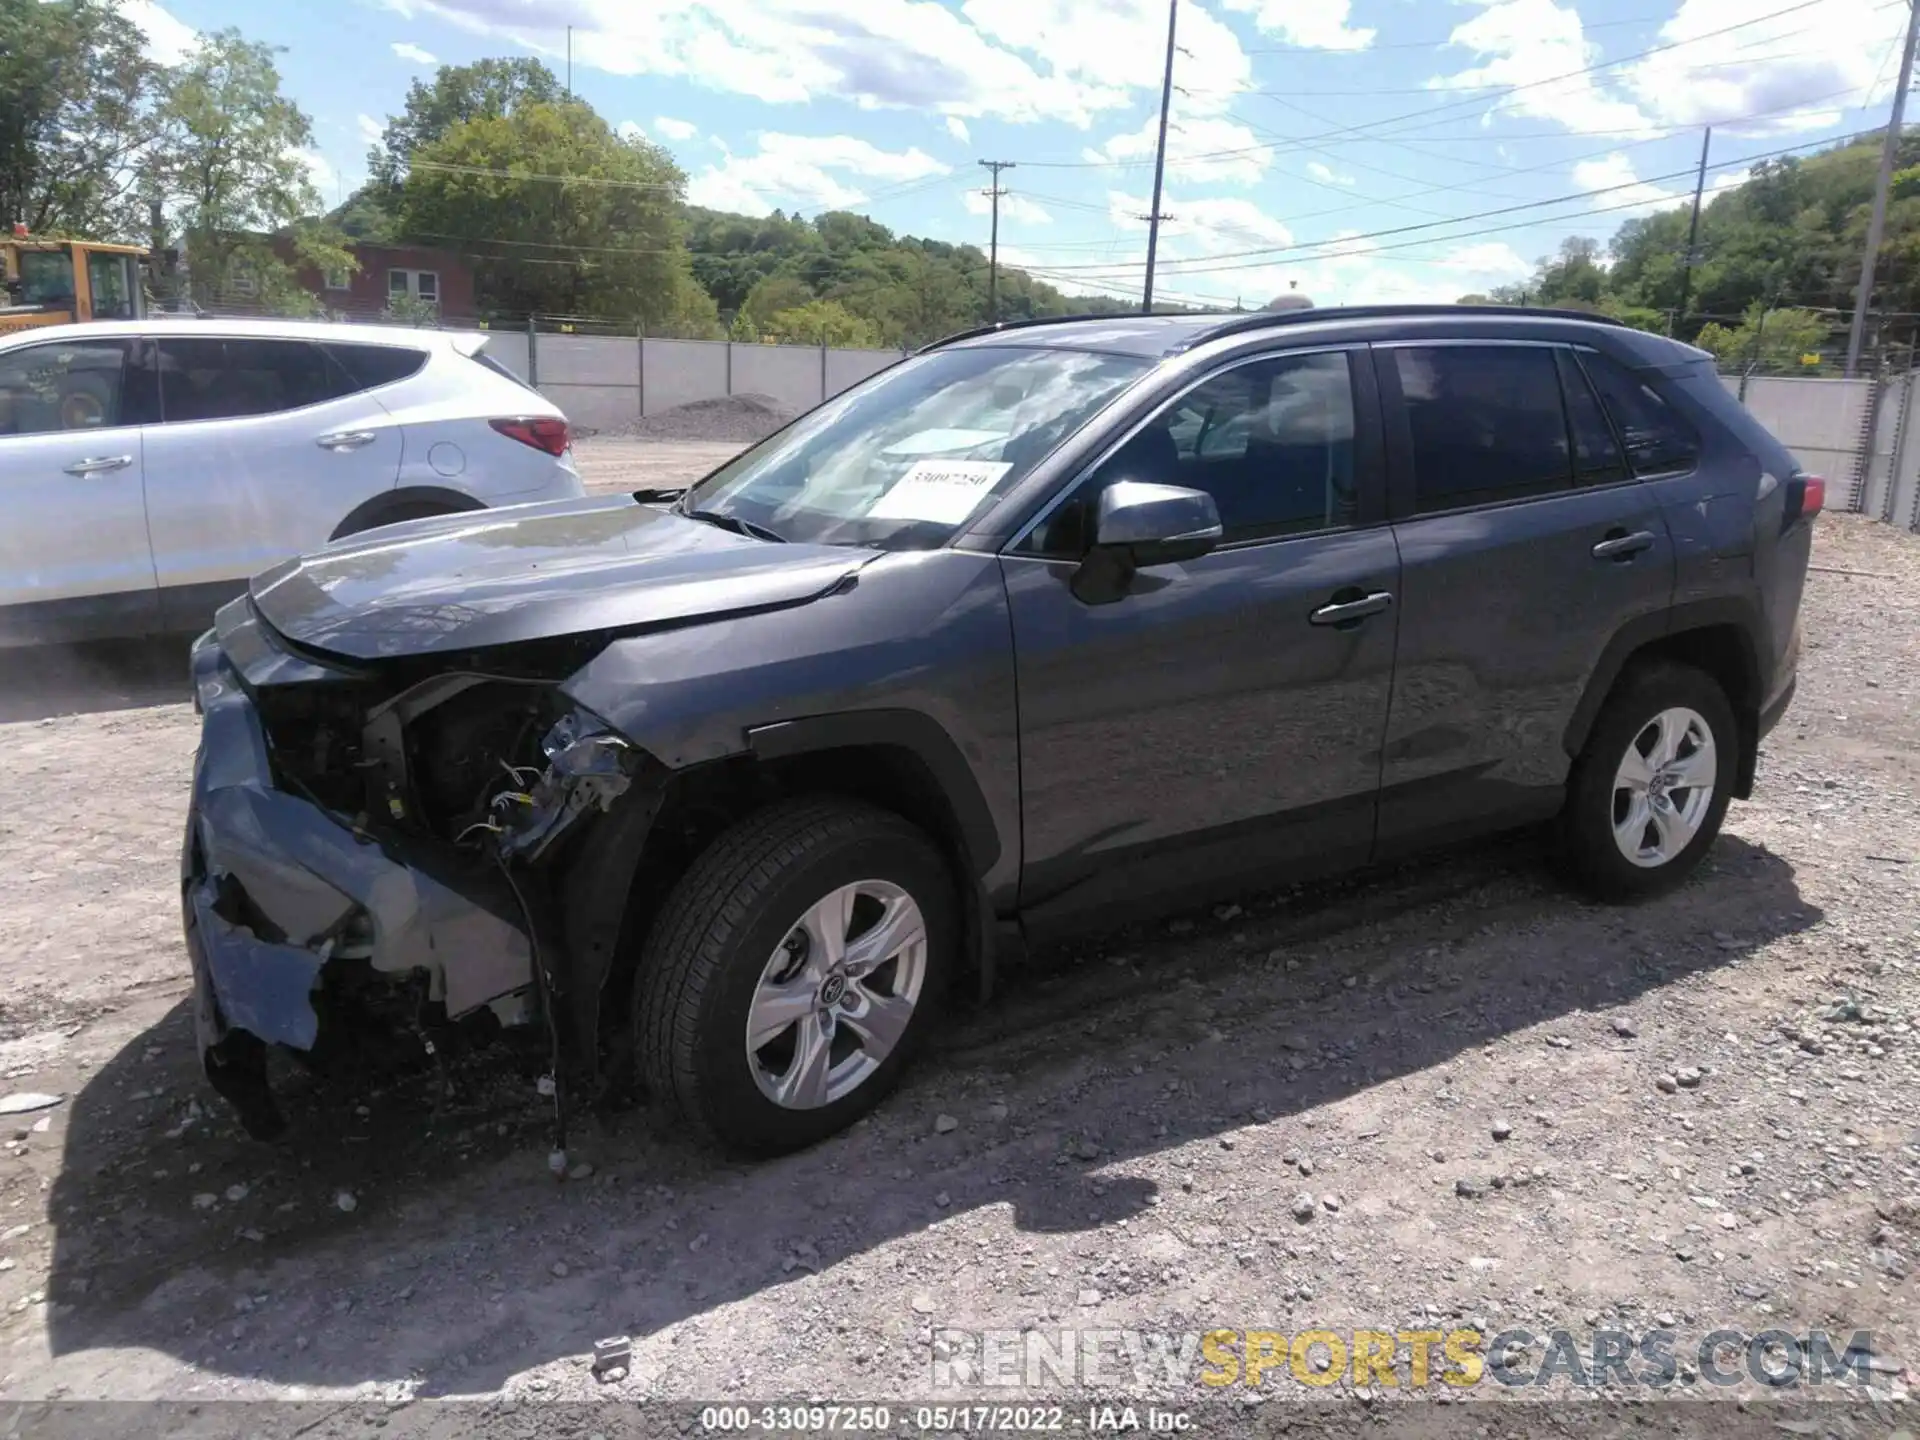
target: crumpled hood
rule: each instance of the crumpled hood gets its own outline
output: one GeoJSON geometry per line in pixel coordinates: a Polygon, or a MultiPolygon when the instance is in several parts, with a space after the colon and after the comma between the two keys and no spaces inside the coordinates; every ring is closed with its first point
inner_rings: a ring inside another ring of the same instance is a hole
{"type": "Polygon", "coordinates": [[[834,589],[874,557],[874,552],[842,547],[774,543],[746,537],[620,496],[521,505],[403,523],[347,539],[265,571],[250,583],[253,605],[276,631],[298,644],[362,660],[475,649],[601,631],[708,618],[806,603],[834,589]]]}

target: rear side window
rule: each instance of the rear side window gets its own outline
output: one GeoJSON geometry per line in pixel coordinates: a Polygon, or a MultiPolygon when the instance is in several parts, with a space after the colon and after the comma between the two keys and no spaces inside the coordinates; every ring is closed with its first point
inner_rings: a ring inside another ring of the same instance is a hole
{"type": "Polygon", "coordinates": [[[239,338],[162,338],[156,346],[162,416],[167,423],[215,420],[268,414],[311,406],[350,392],[344,374],[331,363],[320,345],[304,341],[239,338]]]}
{"type": "Polygon", "coordinates": [[[333,343],[324,348],[350,380],[354,391],[366,390],[398,381],[416,374],[424,365],[428,357],[425,351],[401,346],[333,343]]]}
{"type": "Polygon", "coordinates": [[[1698,461],[1701,441],[1696,431],[1651,385],[1615,360],[1593,351],[1581,351],[1579,357],[1623,441],[1629,465],[1637,476],[1668,474],[1691,469],[1698,461]]]}
{"type": "Polygon", "coordinates": [[[1611,484],[1628,478],[1628,473],[1618,441],[1595,393],[1570,352],[1559,351],[1560,372],[1574,447],[1574,461],[1577,483],[1583,485],[1611,484]]]}
{"type": "Polygon", "coordinates": [[[1572,483],[1567,422],[1553,348],[1541,346],[1464,345],[1400,348],[1392,351],[1411,433],[1416,511],[1429,513],[1568,490],[1572,483]]]}

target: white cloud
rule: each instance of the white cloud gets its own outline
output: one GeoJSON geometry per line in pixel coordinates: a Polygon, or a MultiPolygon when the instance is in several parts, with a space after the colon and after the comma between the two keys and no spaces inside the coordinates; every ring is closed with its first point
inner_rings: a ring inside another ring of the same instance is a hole
{"type": "Polygon", "coordinates": [[[945,118],[946,129],[951,136],[963,143],[970,143],[970,131],[964,120],[957,116],[950,115],[945,118]]]}
{"type": "Polygon", "coordinates": [[[655,131],[670,140],[683,142],[692,138],[699,133],[696,125],[691,122],[664,116],[656,116],[654,122],[655,131]]]}
{"type": "MultiPolygon", "coordinates": [[[[1573,166],[1571,176],[1574,187],[1581,191],[1599,191],[1591,197],[1593,206],[1611,210],[1622,216],[1691,203],[1693,185],[1676,183],[1672,188],[1639,180],[1634,165],[1626,155],[1616,151],[1601,158],[1580,161],[1573,166]]],[[[1710,174],[1703,200],[1709,201],[1720,192],[1737,187],[1746,180],[1746,174],[1723,173],[1717,176],[1710,174]]]]}
{"type": "Polygon", "coordinates": [[[356,116],[357,129],[363,141],[369,145],[380,143],[384,134],[384,127],[382,122],[367,114],[361,113],[356,116]]]}
{"type": "Polygon", "coordinates": [[[320,193],[324,202],[330,206],[336,201],[339,175],[330,162],[318,150],[295,150],[289,153],[303,164],[313,185],[320,193]]]}
{"type": "MultiPolygon", "coordinates": [[[[1002,223],[1051,224],[1053,216],[1039,204],[1019,194],[1003,192],[1000,201],[1000,215],[1002,223]]],[[[991,198],[987,192],[977,189],[968,189],[960,193],[966,211],[974,215],[989,215],[991,210],[991,198]]]]}
{"type": "MultiPolygon", "coordinates": [[[[1158,89],[1165,36],[1165,0],[968,0],[956,10],[934,0],[874,0],[836,8],[810,0],[580,0],[561,6],[538,6],[522,0],[385,0],[389,8],[408,16],[430,14],[469,31],[557,58],[565,52],[567,24],[572,23],[575,60],[616,74],[679,77],[766,103],[803,103],[815,98],[845,99],[864,109],[914,109],[971,119],[986,115],[1015,124],[1054,119],[1085,128],[1097,113],[1130,105],[1138,88],[1158,89]]],[[[1219,109],[1246,80],[1250,66],[1231,30],[1195,3],[1181,11],[1181,43],[1216,92],[1200,103],[1219,109]]]]}
{"type": "Polygon", "coordinates": [[[1882,99],[1890,87],[1881,64],[1898,38],[1904,18],[1879,0],[1827,0],[1816,13],[1802,10],[1755,22],[1753,0],[1685,0],[1655,36],[1660,52],[1627,65],[1577,75],[1607,58],[1586,35],[1574,5],[1551,0],[1468,0],[1481,8],[1452,32],[1449,43],[1476,52],[1478,64],[1430,82],[1435,88],[1484,93],[1488,112],[1525,115],[1556,122],[1580,133],[1672,126],[1729,125],[1747,116],[1742,133],[1775,133],[1821,128],[1838,123],[1845,108],[1882,99]]]}
{"type": "Polygon", "coordinates": [[[1228,9],[1253,13],[1256,26],[1265,34],[1277,36],[1287,44],[1317,49],[1346,51],[1367,49],[1373,42],[1377,32],[1371,28],[1354,28],[1349,25],[1351,0],[1224,0],[1228,9]]]}
{"type": "MultiPolygon", "coordinates": [[[[962,8],[966,17],[993,41],[1046,58],[1064,75],[1086,87],[1090,94],[1119,96],[1122,104],[1130,90],[1158,96],[1164,73],[1168,8],[1164,0],[968,0],[962,8]]],[[[1175,83],[1191,84],[1182,101],[1192,113],[1224,112],[1235,93],[1251,86],[1251,63],[1232,30],[1200,5],[1189,3],[1179,7],[1175,83]]]]}
{"type": "Polygon", "coordinates": [[[1309,162],[1306,168],[1309,175],[1323,182],[1345,186],[1351,186],[1356,183],[1354,177],[1337,173],[1328,166],[1319,162],[1309,162]]]}
{"type": "Polygon", "coordinates": [[[432,66],[438,63],[436,56],[422,48],[409,42],[394,42],[391,46],[392,53],[399,58],[423,66],[432,66]]]}
{"type": "Polygon", "coordinates": [[[1687,42],[1738,25],[1733,32],[1661,52],[1624,69],[1623,84],[1658,121],[1687,127],[1722,123],[1747,114],[1766,118],[1743,128],[1747,133],[1784,132],[1822,128],[1839,122],[1843,108],[1884,100],[1891,92],[1895,71],[1887,60],[1905,25],[1904,7],[1888,7],[1879,0],[1830,0],[1815,12],[1801,11],[1755,22],[1752,15],[1781,7],[1751,4],[1749,0],[1685,0],[1658,33],[1657,44],[1687,42]]]}
{"type": "Polygon", "coordinates": [[[948,173],[952,168],[916,148],[890,153],[852,136],[811,137],[767,132],[759,136],[759,149],[752,155],[728,154],[720,165],[711,165],[689,181],[686,194],[693,204],[761,216],[776,208],[815,210],[844,208],[863,201],[867,194],[847,179],[903,183],[948,173]]]}
{"type": "Polygon", "coordinates": [[[147,55],[157,63],[171,66],[179,63],[198,45],[199,35],[192,27],[179,20],[154,0],[118,0],[118,8],[145,36],[147,55]]]}
{"type": "Polygon", "coordinates": [[[620,139],[627,141],[643,141],[648,138],[645,129],[637,122],[630,119],[621,122],[616,128],[616,133],[620,139]]]}
{"type": "MultiPolygon", "coordinates": [[[[1168,129],[1166,173],[1171,178],[1190,183],[1212,182],[1250,184],[1258,181],[1270,163],[1271,147],[1263,146],[1253,131],[1238,122],[1213,116],[1177,119],[1168,129]]],[[[1157,144],[1158,116],[1150,114],[1138,129],[1111,137],[1102,146],[1088,148],[1086,158],[1095,162],[1152,160],[1157,144]]]]}
{"type": "Polygon", "coordinates": [[[1550,0],[1481,0],[1481,13],[1452,30],[1450,44],[1475,51],[1483,62],[1466,70],[1430,81],[1434,88],[1485,92],[1489,113],[1526,115],[1557,122],[1576,132],[1634,129],[1647,125],[1647,118],[1634,104],[1606,93],[1593,74],[1577,74],[1601,60],[1598,49],[1586,39],[1578,11],[1550,0]],[[1522,87],[1509,94],[1495,93],[1508,87],[1522,87]]]}

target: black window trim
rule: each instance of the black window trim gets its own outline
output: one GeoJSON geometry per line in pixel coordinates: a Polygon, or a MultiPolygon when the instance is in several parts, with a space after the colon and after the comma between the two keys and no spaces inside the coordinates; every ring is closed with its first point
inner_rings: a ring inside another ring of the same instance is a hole
{"type": "MultiPolygon", "coordinates": [[[[1439,336],[1372,341],[1376,382],[1387,444],[1388,513],[1394,523],[1403,523],[1553,501],[1572,495],[1596,493],[1640,483],[1626,459],[1625,445],[1615,429],[1615,439],[1621,450],[1624,477],[1605,483],[1579,484],[1571,427],[1572,419],[1563,388],[1560,393],[1563,421],[1568,427],[1569,485],[1564,489],[1425,511],[1418,509],[1410,417],[1390,351],[1406,349],[1505,347],[1564,351],[1582,348],[1559,339],[1485,337],[1454,338],[1439,336]]],[[[1595,386],[1595,398],[1610,427],[1614,424],[1595,386]]],[[[1556,384],[1560,384],[1558,363],[1556,359],[1556,384]]]]}
{"type": "Polygon", "coordinates": [[[1279,346],[1235,354],[1189,376],[1177,389],[1156,401],[1138,419],[1120,429],[1089,460],[1076,468],[1000,549],[1001,554],[1014,558],[1059,562],[1081,558],[1045,551],[1037,543],[1054,513],[1139,433],[1204,385],[1225,374],[1251,364],[1323,354],[1341,354],[1347,358],[1355,431],[1355,520],[1350,524],[1272,535],[1256,535],[1225,539],[1211,553],[1274,545],[1377,528],[1389,523],[1379,478],[1384,470],[1379,421],[1380,405],[1365,341],[1349,341],[1307,346],[1279,346]]]}
{"type": "MultiPolygon", "coordinates": [[[[1565,347],[1578,365],[1600,407],[1601,413],[1614,433],[1624,467],[1634,482],[1683,478],[1697,472],[1707,441],[1699,429],[1647,375],[1663,378],[1657,369],[1635,367],[1590,345],[1569,344],[1565,347]],[[1686,466],[1642,472],[1635,468],[1625,437],[1585,359],[1586,355],[1599,355],[1614,363],[1655,394],[1669,413],[1679,419],[1693,437],[1694,451],[1692,462],[1686,466]]],[[[1721,383],[1716,372],[1715,383],[1721,383]]]]}

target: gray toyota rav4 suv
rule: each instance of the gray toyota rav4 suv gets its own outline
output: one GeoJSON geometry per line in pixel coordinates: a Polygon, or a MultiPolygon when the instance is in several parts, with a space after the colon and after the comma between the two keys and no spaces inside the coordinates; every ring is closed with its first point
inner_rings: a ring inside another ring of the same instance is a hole
{"type": "Polygon", "coordinates": [[[819,407],[687,489],[549,503],[388,526],[262,573],[195,646],[192,665],[203,722],[183,858],[183,906],[206,1073],[256,1134],[283,1127],[265,1060],[284,1049],[322,1069],[354,1065],[378,1035],[422,1050],[446,1026],[534,1024],[557,1086],[609,1098],[638,1082],[731,1148],[761,1155],[804,1146],[844,1127],[888,1092],[958,981],[979,992],[1018,944],[1368,863],[1487,830],[1550,822],[1570,877],[1597,897],[1629,901],[1682,881],[1755,780],[1756,746],[1791,698],[1812,524],[1825,490],[1729,396],[1703,352],[1587,315],[1472,307],[1371,307],[1229,317],[1084,318],[996,327],[936,344],[819,407]]]}

